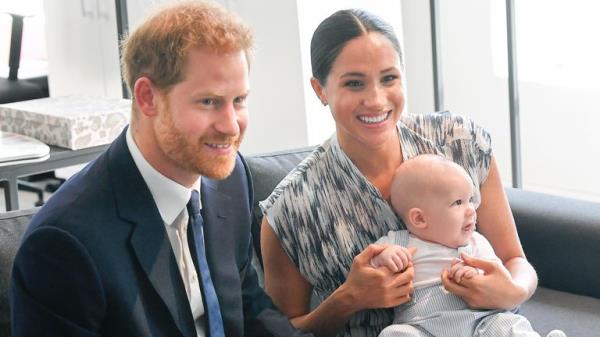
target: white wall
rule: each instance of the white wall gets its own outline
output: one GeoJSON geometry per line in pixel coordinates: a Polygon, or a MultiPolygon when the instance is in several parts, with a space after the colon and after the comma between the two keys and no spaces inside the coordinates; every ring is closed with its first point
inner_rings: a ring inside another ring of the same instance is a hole
{"type": "Polygon", "coordinates": [[[53,0],[44,0],[44,9],[46,21],[46,34],[48,58],[48,68],[49,88],[51,96],[60,96],[74,94],[84,94],[96,96],[115,97],[122,97],[118,50],[116,16],[114,2],[102,0],[85,0],[75,1],[53,0]]]}

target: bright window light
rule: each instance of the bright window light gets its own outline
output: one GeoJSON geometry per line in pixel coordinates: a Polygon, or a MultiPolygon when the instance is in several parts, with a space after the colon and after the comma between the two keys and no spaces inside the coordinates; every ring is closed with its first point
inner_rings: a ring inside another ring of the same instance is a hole
{"type": "MultiPolygon", "coordinates": [[[[517,68],[519,80],[561,87],[580,89],[596,88],[600,72],[600,46],[598,34],[600,30],[600,21],[597,16],[600,11],[600,2],[584,0],[528,0],[524,1],[515,1],[515,26],[517,45],[517,68]]],[[[491,0],[491,25],[494,75],[507,78],[506,20],[504,0],[491,0]]]]}

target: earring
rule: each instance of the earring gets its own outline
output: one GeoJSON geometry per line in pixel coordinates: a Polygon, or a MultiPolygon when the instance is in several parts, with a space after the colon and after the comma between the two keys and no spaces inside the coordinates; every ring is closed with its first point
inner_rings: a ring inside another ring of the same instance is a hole
{"type": "Polygon", "coordinates": [[[329,104],[325,101],[321,101],[323,105],[323,106],[327,106],[329,104]]]}

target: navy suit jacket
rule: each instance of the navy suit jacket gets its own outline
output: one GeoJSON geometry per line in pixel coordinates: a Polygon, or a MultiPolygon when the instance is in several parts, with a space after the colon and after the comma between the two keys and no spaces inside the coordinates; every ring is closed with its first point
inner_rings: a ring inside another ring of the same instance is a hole
{"type": "MultiPolygon", "coordinates": [[[[64,184],[32,220],[14,262],[10,292],[13,336],[135,336],[195,337],[196,333],[185,290],[163,222],[149,190],[128,151],[124,131],[105,153],[64,184]]],[[[252,247],[250,232],[252,195],[251,181],[244,160],[238,155],[234,171],[227,179],[219,181],[202,178],[202,198],[207,259],[220,304],[226,336],[289,336],[299,334],[275,307],[259,286],[256,272],[251,263],[252,247]]]]}

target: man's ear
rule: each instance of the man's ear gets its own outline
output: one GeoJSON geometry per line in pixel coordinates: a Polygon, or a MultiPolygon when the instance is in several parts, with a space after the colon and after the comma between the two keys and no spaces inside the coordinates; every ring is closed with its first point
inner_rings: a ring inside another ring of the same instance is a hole
{"type": "Polygon", "coordinates": [[[310,83],[315,93],[323,105],[326,106],[328,103],[323,91],[323,87],[315,77],[311,77],[310,83]]]}
{"type": "Polygon", "coordinates": [[[427,228],[428,225],[426,221],[424,212],[419,208],[411,208],[408,212],[408,220],[412,226],[413,227],[419,229],[423,229],[427,228]]]}
{"type": "Polygon", "coordinates": [[[158,99],[161,94],[152,81],[149,77],[142,76],[135,81],[133,93],[135,98],[135,103],[140,113],[146,116],[151,117],[158,115],[158,99]]]}

